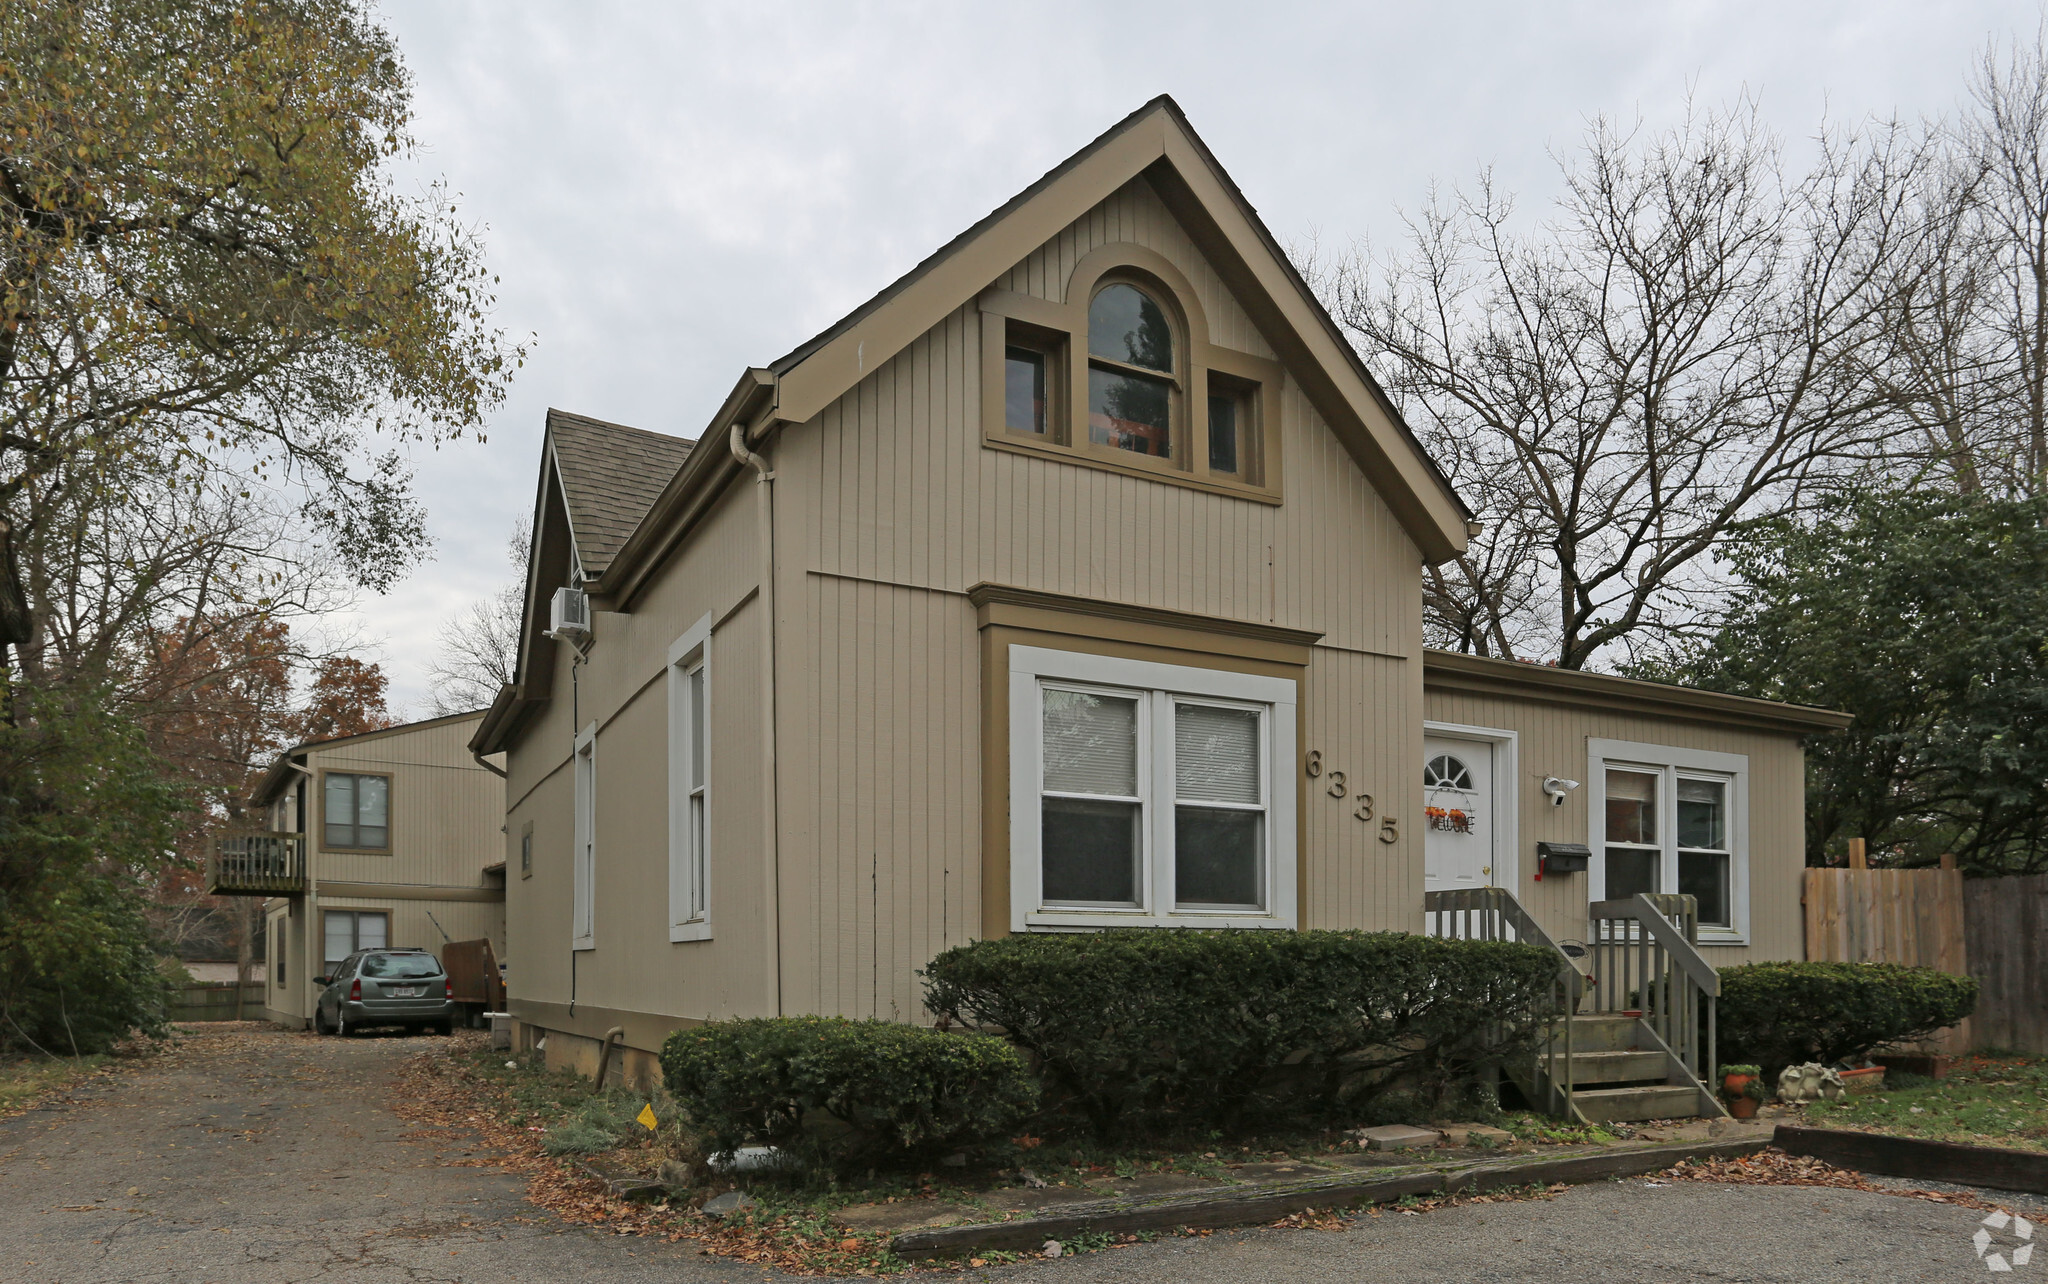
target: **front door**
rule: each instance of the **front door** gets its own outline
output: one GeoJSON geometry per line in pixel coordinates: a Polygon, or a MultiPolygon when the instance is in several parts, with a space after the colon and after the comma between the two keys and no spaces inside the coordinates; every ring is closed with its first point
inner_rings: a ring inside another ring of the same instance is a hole
{"type": "Polygon", "coordinates": [[[1424,795],[1425,811],[1425,891],[1452,890],[1489,886],[1495,883],[1494,838],[1501,818],[1493,814],[1494,786],[1494,743],[1435,736],[1425,737],[1424,795]]]}

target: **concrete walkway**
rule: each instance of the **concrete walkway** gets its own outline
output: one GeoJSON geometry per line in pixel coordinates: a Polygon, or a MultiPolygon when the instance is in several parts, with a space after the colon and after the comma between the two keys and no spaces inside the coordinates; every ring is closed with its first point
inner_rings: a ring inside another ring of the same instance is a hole
{"type": "MultiPolygon", "coordinates": [[[[193,1027],[185,1048],[137,1072],[94,1080],[83,1096],[0,1122],[0,1279],[71,1284],[282,1284],[318,1280],[431,1282],[763,1280],[764,1270],[701,1256],[689,1241],[674,1245],[568,1226],[524,1203],[521,1180],[495,1172],[446,1135],[415,1136],[387,1109],[398,1064],[437,1040],[393,1037],[346,1040],[227,1027],[193,1027]]],[[[1953,1281],[1987,1278],[1969,1240],[1982,1214],[1920,1201],[1846,1190],[1648,1184],[1639,1180],[1580,1187],[1549,1201],[1453,1207],[1411,1217],[1388,1211],[1341,1231],[1237,1231],[967,1273],[966,1278],[1028,1279],[1048,1284],[1100,1281],[1551,1281],[1750,1281],[1756,1284],[1953,1281]]],[[[2048,1275],[2048,1245],[2041,1258],[2009,1276],[2048,1275]]]]}

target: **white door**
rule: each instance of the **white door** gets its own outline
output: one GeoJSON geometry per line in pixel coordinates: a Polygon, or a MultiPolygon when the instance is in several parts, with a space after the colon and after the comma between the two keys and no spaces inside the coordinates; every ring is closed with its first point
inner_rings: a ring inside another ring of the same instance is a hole
{"type": "Polygon", "coordinates": [[[1495,884],[1494,838],[1501,818],[1493,814],[1495,745],[1489,742],[1426,736],[1424,769],[1425,889],[1429,891],[1475,888],[1495,884]]]}

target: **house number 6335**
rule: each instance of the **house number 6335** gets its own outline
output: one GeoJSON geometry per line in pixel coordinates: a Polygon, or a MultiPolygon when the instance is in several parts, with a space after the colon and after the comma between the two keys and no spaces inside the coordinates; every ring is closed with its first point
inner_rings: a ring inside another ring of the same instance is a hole
{"type": "MultiPolygon", "coordinates": [[[[1305,761],[1305,774],[1311,778],[1327,777],[1325,791],[1332,798],[1344,798],[1347,792],[1346,774],[1342,770],[1326,769],[1321,750],[1310,750],[1305,761]]],[[[1357,804],[1352,814],[1357,820],[1368,823],[1375,819],[1375,801],[1372,794],[1361,792],[1356,795],[1357,804]]],[[[1384,843],[1390,844],[1399,841],[1398,820],[1391,816],[1379,816],[1380,828],[1377,837],[1384,843]]]]}

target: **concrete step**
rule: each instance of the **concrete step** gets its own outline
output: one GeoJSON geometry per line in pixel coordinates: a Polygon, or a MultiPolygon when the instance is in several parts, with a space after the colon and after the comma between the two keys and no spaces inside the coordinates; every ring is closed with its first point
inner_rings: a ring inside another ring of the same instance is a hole
{"type": "MultiPolygon", "coordinates": [[[[1665,1056],[1660,1052],[1614,1050],[1582,1052],[1575,1047],[1571,1063],[1571,1075],[1574,1086],[1606,1084],[1649,1083],[1663,1085],[1668,1071],[1665,1056]]],[[[1561,1055],[1556,1062],[1545,1061],[1543,1069],[1547,1072],[1555,1065],[1558,1075],[1564,1075],[1564,1064],[1561,1055]]]]}
{"type": "Polygon", "coordinates": [[[1625,1122],[1653,1119],[1698,1117],[1699,1097],[1696,1089],[1682,1085],[1664,1086],[1660,1085],[1594,1089],[1575,1091],[1573,1100],[1589,1122],[1625,1122]]]}

